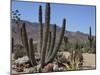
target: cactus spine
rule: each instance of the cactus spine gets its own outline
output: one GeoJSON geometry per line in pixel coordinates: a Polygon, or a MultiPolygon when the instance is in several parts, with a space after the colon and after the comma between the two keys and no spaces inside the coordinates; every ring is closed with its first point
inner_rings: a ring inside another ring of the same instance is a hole
{"type": "Polygon", "coordinates": [[[89,34],[88,39],[90,44],[90,48],[92,48],[92,44],[93,38],[91,32],[91,26],[89,29],[89,34]]]}

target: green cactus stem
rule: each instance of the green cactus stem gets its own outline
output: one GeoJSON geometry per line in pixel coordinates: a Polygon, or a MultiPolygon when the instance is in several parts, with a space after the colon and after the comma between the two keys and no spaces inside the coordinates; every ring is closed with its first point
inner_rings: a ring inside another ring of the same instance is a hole
{"type": "Polygon", "coordinates": [[[11,43],[11,48],[12,52],[11,50],[12,54],[14,51],[14,38],[12,36],[11,43]]]}
{"type": "Polygon", "coordinates": [[[41,54],[42,52],[41,57],[41,61],[40,59],[41,65],[41,67],[42,69],[45,64],[45,58],[47,46],[47,44],[49,33],[50,21],[50,4],[48,2],[46,5],[45,18],[45,27],[46,25],[45,30],[45,34],[43,42],[43,46],[42,50],[41,54]]]}
{"type": "Polygon", "coordinates": [[[52,53],[55,45],[56,35],[56,23],[53,27],[53,34],[51,44],[49,52],[48,50],[48,55],[45,57],[47,57],[46,60],[48,60],[49,56],[51,56],[52,53]]]}
{"type": "Polygon", "coordinates": [[[90,48],[92,48],[92,43],[93,39],[91,31],[91,26],[89,29],[89,34],[88,39],[90,43],[90,48]]]}
{"type": "Polygon", "coordinates": [[[65,30],[66,24],[66,19],[63,19],[63,23],[61,32],[58,44],[55,49],[56,50],[53,50],[52,54],[46,62],[46,64],[52,62],[56,55],[59,49],[63,39],[65,30]]]}
{"type": "Polygon", "coordinates": [[[49,31],[48,43],[47,49],[46,52],[45,58],[47,58],[48,54],[49,50],[50,52],[51,41],[52,37],[52,33],[50,32],[49,31]]]}
{"type": "Polygon", "coordinates": [[[39,52],[41,53],[43,41],[43,30],[42,17],[42,6],[40,4],[39,9],[39,27],[40,33],[39,31],[40,36],[39,36],[40,38],[39,43],[40,41],[39,45],[40,47],[39,48],[39,52]]]}
{"type": "Polygon", "coordinates": [[[33,42],[33,39],[31,37],[29,40],[29,56],[31,64],[34,66],[36,65],[35,54],[33,42]]]}
{"type": "Polygon", "coordinates": [[[22,28],[21,32],[22,31],[21,35],[22,35],[21,39],[22,38],[23,45],[25,50],[26,50],[27,54],[27,56],[29,56],[29,52],[28,49],[29,51],[28,40],[26,29],[26,27],[25,23],[23,23],[22,28]]]}

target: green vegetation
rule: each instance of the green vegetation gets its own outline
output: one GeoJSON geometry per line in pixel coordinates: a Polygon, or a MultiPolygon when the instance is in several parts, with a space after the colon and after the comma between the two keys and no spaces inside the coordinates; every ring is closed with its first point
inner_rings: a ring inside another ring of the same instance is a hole
{"type": "Polygon", "coordinates": [[[18,44],[14,46],[15,50],[14,51],[14,55],[15,53],[14,58],[16,59],[20,58],[26,55],[26,53],[23,47],[24,46],[22,46],[18,44]]]}

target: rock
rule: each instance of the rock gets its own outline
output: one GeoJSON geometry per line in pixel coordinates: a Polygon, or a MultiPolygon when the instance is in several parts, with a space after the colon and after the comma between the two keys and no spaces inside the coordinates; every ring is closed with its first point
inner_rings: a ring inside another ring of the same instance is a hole
{"type": "Polygon", "coordinates": [[[54,64],[53,69],[53,71],[58,71],[58,65],[54,64]]]}
{"type": "Polygon", "coordinates": [[[39,71],[41,65],[40,64],[36,66],[37,70],[39,71]]]}
{"type": "Polygon", "coordinates": [[[30,66],[31,65],[27,63],[26,65],[25,63],[25,68],[29,68],[30,66]]]}
{"type": "Polygon", "coordinates": [[[16,65],[12,65],[12,69],[16,69],[18,67],[16,65]]]}
{"type": "Polygon", "coordinates": [[[30,73],[30,68],[25,68],[24,71],[26,73],[30,73]]]}
{"type": "Polygon", "coordinates": [[[65,68],[62,67],[58,68],[58,71],[64,71],[64,69],[65,68]]]}
{"type": "Polygon", "coordinates": [[[19,73],[17,71],[12,69],[12,75],[17,75],[19,73]]]}
{"type": "Polygon", "coordinates": [[[18,67],[17,70],[17,72],[23,72],[23,70],[24,72],[23,67],[18,67]]]}
{"type": "Polygon", "coordinates": [[[53,66],[55,66],[51,63],[48,64],[44,67],[43,72],[52,72],[53,70],[53,66]]]}
{"type": "Polygon", "coordinates": [[[22,64],[29,61],[29,58],[27,56],[23,56],[25,57],[19,58],[16,60],[15,59],[15,63],[22,64]]]}

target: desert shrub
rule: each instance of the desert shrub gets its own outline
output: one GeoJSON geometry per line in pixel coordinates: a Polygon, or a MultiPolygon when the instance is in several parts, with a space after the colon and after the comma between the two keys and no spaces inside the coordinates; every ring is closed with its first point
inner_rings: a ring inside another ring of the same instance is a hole
{"type": "Polygon", "coordinates": [[[17,45],[16,44],[15,49],[14,55],[15,53],[14,58],[16,59],[20,58],[26,55],[26,53],[22,45],[17,45]]]}
{"type": "Polygon", "coordinates": [[[70,56],[68,58],[68,62],[66,63],[64,63],[66,70],[78,70],[81,66],[82,68],[83,62],[83,56],[80,50],[74,50],[70,51],[70,56]]]}
{"type": "Polygon", "coordinates": [[[59,63],[66,63],[67,61],[66,57],[62,54],[64,53],[59,52],[61,53],[57,53],[56,58],[56,62],[59,63]]]}
{"type": "Polygon", "coordinates": [[[87,41],[83,42],[83,48],[82,49],[83,53],[96,53],[96,44],[94,39],[92,43],[92,48],[89,47],[89,41],[87,41]]]}

